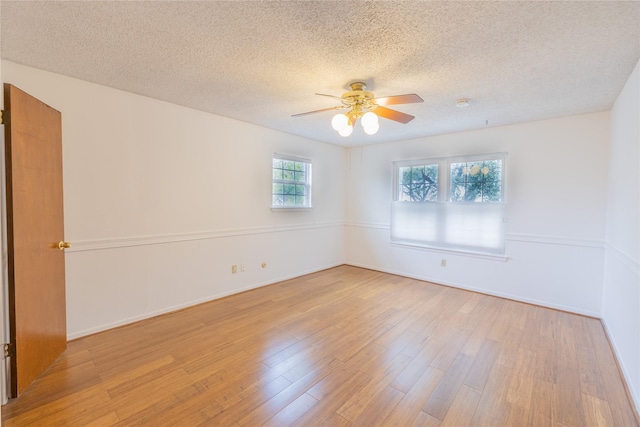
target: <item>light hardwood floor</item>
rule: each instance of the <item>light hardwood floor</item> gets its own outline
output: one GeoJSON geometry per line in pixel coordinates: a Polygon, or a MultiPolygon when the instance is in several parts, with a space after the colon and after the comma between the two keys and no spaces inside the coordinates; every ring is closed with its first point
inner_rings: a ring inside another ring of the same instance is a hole
{"type": "Polygon", "coordinates": [[[599,320],[350,266],[341,266],[165,315],[70,342],[66,353],[18,399],[11,401],[2,410],[4,426],[127,426],[134,425],[313,426],[433,426],[637,426],[636,421],[604,331],[599,320]]]}

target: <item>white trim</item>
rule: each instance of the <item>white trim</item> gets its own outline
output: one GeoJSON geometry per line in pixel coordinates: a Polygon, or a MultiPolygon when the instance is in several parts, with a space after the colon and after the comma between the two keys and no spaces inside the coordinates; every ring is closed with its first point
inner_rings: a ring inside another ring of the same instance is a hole
{"type": "Polygon", "coordinates": [[[274,212],[293,211],[312,211],[314,207],[310,206],[302,206],[298,207],[290,206],[271,206],[271,210],[274,212]]]}
{"type": "Polygon", "coordinates": [[[388,223],[376,223],[372,222],[354,221],[346,221],[345,226],[364,228],[379,229],[390,230],[390,224],[388,223]]]}
{"type": "Polygon", "coordinates": [[[615,246],[608,242],[605,242],[605,249],[607,254],[610,254],[633,273],[633,274],[640,277],[640,263],[639,261],[615,246]]]}
{"type": "MultiPolygon", "coordinates": [[[[507,233],[504,240],[511,241],[516,241],[529,243],[533,243],[557,245],[568,246],[589,247],[603,249],[605,248],[605,242],[602,240],[592,239],[576,238],[561,236],[542,235],[518,233],[507,233]]],[[[379,223],[359,221],[346,221],[344,226],[362,228],[390,230],[390,223],[379,223]]],[[[633,260],[632,258],[608,244],[607,247],[611,247],[620,253],[620,255],[626,257],[629,262],[635,263],[637,270],[638,262],[633,260]]],[[[435,248],[435,250],[448,251],[445,249],[441,249],[435,248]]]]}
{"type": "Polygon", "coordinates": [[[625,366],[622,362],[619,351],[610,329],[607,324],[605,318],[601,318],[601,323],[608,341],[613,350],[614,356],[617,362],[617,365],[620,371],[624,381],[626,389],[637,411],[639,411],[640,407],[640,396],[636,395],[632,387],[630,387],[631,382],[630,380],[631,376],[630,376],[625,368],[625,366]]]}
{"type": "Polygon", "coordinates": [[[593,239],[575,238],[563,236],[540,235],[517,233],[507,233],[505,237],[507,241],[517,241],[531,243],[536,243],[557,245],[587,247],[600,248],[600,249],[604,248],[604,241],[593,239]]]}
{"type": "Polygon", "coordinates": [[[402,247],[410,249],[443,253],[449,253],[451,254],[498,261],[507,261],[511,258],[505,254],[495,254],[457,249],[453,249],[441,248],[433,246],[421,245],[390,241],[390,246],[402,247]]]}
{"type": "Polygon", "coordinates": [[[150,312],[94,327],[77,332],[68,335],[68,340],[72,340],[96,333],[150,318],[200,304],[208,302],[250,290],[273,284],[291,279],[313,273],[343,265],[345,264],[341,262],[321,267],[284,276],[263,282],[252,284],[241,288],[226,292],[222,292],[214,295],[150,312]]]}
{"type": "Polygon", "coordinates": [[[466,155],[443,156],[441,157],[419,158],[406,160],[400,160],[392,161],[393,165],[404,166],[410,166],[424,164],[436,164],[441,161],[447,161],[458,162],[461,160],[469,161],[490,160],[499,157],[505,158],[508,156],[508,152],[493,152],[493,153],[466,155]]]}
{"type": "Polygon", "coordinates": [[[525,298],[518,296],[505,293],[489,291],[483,288],[478,288],[457,283],[435,279],[426,276],[411,274],[390,269],[386,269],[375,266],[371,266],[364,264],[347,261],[344,264],[368,269],[410,278],[432,283],[451,287],[475,292],[521,302],[554,309],[601,319],[601,314],[587,310],[583,310],[575,307],[564,306],[530,298],[525,298]]]}
{"type": "Polygon", "coordinates": [[[273,158],[284,160],[300,162],[311,164],[312,164],[312,160],[310,159],[290,155],[282,154],[275,152],[277,153],[273,153],[273,158]]]}
{"type": "Polygon", "coordinates": [[[140,236],[135,236],[100,240],[72,241],[72,247],[64,251],[70,253],[84,251],[99,250],[139,246],[164,244],[191,241],[223,238],[270,233],[299,231],[322,228],[339,227],[345,226],[343,221],[327,221],[313,223],[282,226],[275,225],[271,227],[250,227],[235,229],[226,229],[198,232],[160,235],[140,236]]]}

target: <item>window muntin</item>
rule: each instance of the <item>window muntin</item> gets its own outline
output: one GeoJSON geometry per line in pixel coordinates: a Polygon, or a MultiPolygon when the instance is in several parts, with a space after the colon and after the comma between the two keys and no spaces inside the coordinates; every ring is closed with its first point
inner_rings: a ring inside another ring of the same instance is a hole
{"type": "Polygon", "coordinates": [[[274,154],[272,162],[272,208],[307,208],[311,207],[311,162],[308,160],[282,156],[274,154]]]}

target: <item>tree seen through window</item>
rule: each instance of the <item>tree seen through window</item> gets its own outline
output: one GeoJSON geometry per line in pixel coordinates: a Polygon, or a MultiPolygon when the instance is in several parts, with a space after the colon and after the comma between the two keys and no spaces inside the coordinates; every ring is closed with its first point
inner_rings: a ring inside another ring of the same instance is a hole
{"type": "Polygon", "coordinates": [[[398,200],[403,201],[422,202],[438,200],[438,165],[425,165],[401,167],[398,169],[399,173],[399,183],[398,200]]]}
{"type": "Polygon", "coordinates": [[[498,159],[492,160],[450,163],[450,200],[454,202],[498,202],[502,201],[502,160],[498,159]]]}

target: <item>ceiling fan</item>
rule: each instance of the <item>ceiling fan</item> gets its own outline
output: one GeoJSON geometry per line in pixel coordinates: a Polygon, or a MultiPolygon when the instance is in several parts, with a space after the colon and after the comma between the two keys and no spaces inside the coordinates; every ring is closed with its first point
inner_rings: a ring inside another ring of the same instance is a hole
{"type": "Polygon", "coordinates": [[[384,107],[388,105],[394,105],[424,102],[422,98],[416,94],[410,94],[382,97],[374,97],[373,93],[365,90],[367,85],[362,82],[354,82],[349,84],[351,91],[345,92],[342,96],[338,96],[316,93],[318,95],[339,99],[343,105],[291,115],[297,117],[333,110],[350,109],[345,113],[340,113],[335,115],[332,120],[332,127],[342,136],[346,137],[351,135],[355,123],[359,117],[366,134],[373,135],[379,130],[378,116],[405,124],[416,118],[414,116],[384,107]]]}

